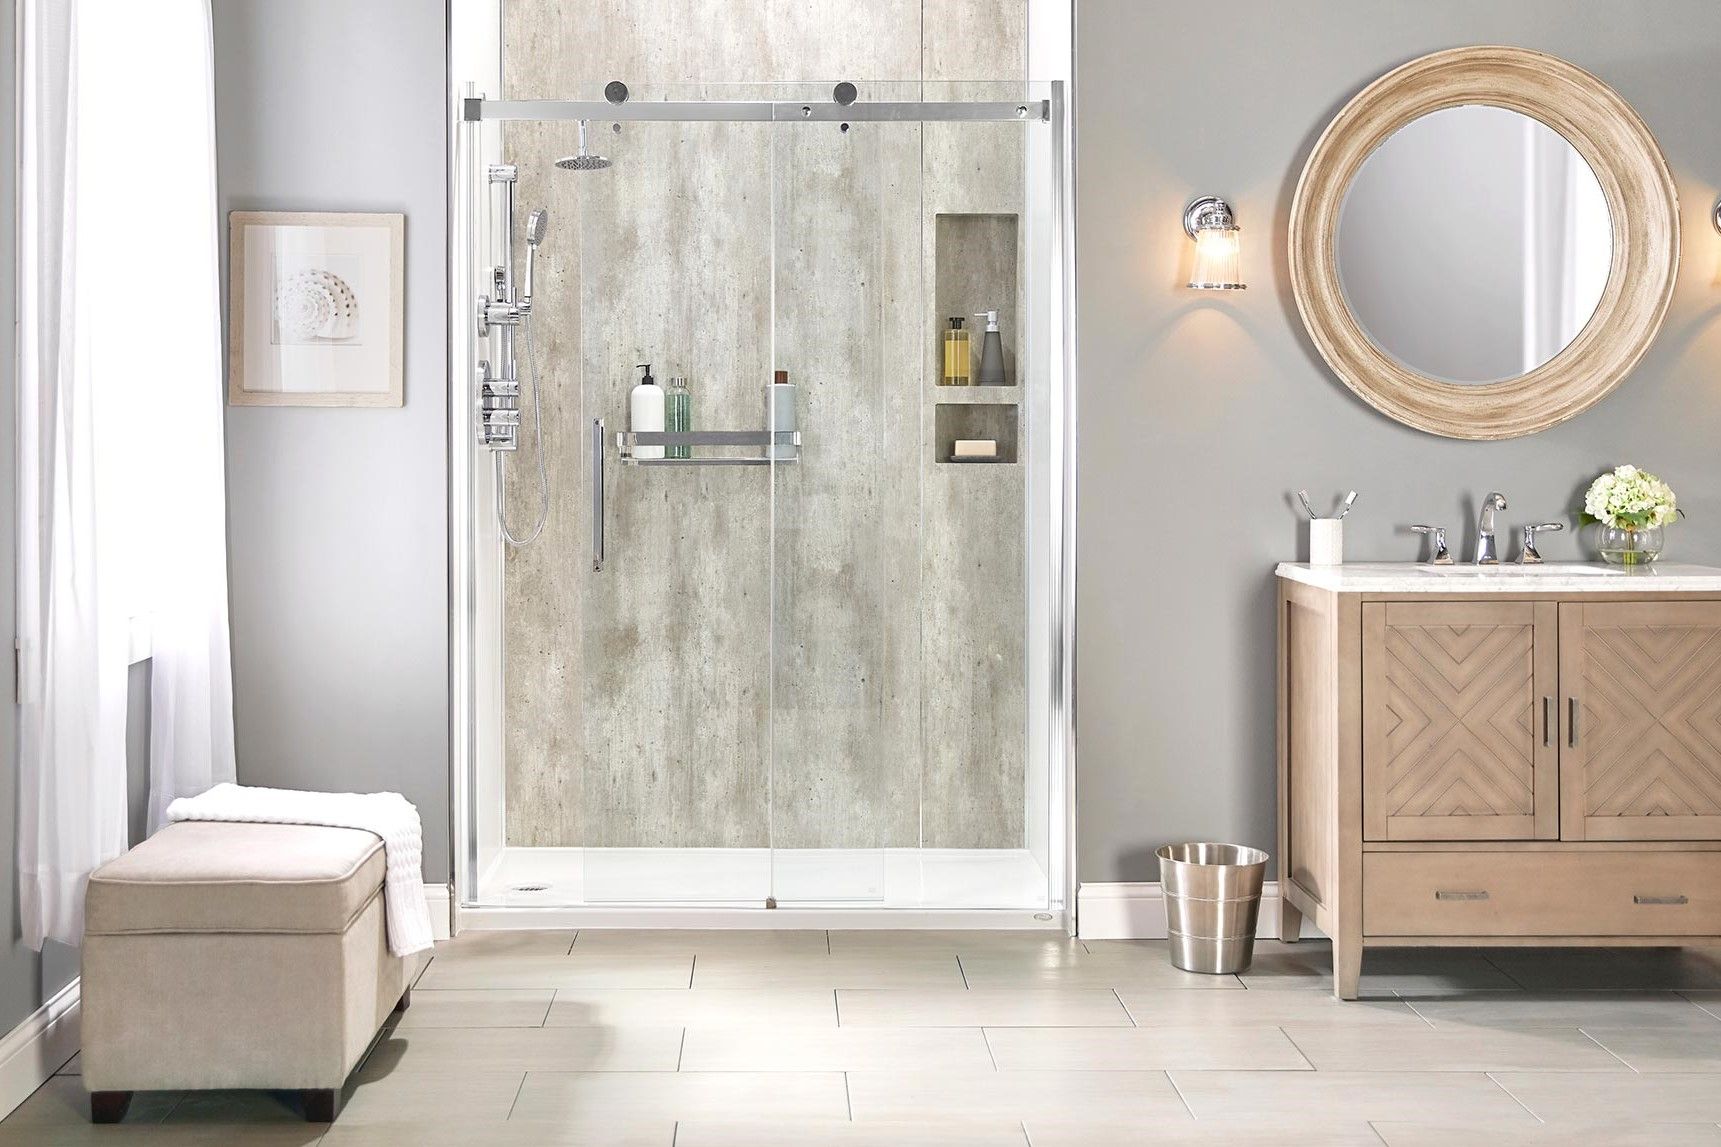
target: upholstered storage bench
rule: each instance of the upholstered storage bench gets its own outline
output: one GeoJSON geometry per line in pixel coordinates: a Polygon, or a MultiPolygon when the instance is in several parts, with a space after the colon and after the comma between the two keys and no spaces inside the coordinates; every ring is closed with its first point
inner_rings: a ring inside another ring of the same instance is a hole
{"type": "Polygon", "coordinates": [[[303,1090],[307,1120],[331,1122],[339,1112],[343,1084],[393,1009],[407,1006],[409,986],[425,957],[396,958],[388,951],[382,890],[385,866],[383,842],[373,833],[345,828],[245,823],[184,822],[173,824],[96,872],[89,881],[82,963],[82,1068],[95,1122],[117,1122],[135,1090],[252,1089],[303,1090]]]}

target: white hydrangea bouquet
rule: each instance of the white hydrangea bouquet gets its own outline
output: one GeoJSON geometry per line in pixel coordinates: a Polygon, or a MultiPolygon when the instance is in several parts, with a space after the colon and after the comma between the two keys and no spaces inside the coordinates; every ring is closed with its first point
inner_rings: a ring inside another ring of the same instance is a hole
{"type": "Polygon", "coordinates": [[[1673,490],[1657,476],[1627,463],[1598,476],[1589,487],[1585,497],[1583,518],[1599,525],[1598,548],[1603,559],[1623,566],[1651,562],[1659,556],[1663,543],[1662,528],[1681,516],[1673,490]]]}

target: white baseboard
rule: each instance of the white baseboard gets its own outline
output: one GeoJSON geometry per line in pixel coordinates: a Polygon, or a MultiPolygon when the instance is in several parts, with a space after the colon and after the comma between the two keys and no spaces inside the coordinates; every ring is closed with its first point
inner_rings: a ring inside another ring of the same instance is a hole
{"type": "Polygon", "coordinates": [[[449,884],[427,884],[424,888],[430,914],[434,937],[438,941],[448,940],[452,933],[451,923],[452,901],[449,884]]]}
{"type": "MultiPolygon", "coordinates": [[[[1156,882],[1110,882],[1106,883],[1081,883],[1077,895],[1077,924],[1079,937],[1085,939],[1161,939],[1168,935],[1162,886],[1156,882]]],[[[1263,886],[1256,938],[1279,939],[1280,894],[1276,882],[1266,881],[1263,886]]],[[[1321,935],[1311,921],[1305,919],[1302,932],[1304,937],[1321,935]]]]}
{"type": "Polygon", "coordinates": [[[0,1040],[0,1118],[7,1116],[78,1052],[80,1044],[80,980],[75,979],[0,1040]]]}

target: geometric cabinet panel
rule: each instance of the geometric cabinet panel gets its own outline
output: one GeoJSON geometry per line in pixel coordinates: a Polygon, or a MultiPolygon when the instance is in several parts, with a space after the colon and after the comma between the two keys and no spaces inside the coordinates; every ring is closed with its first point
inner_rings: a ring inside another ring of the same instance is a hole
{"type": "Polygon", "coordinates": [[[1368,603],[1363,606],[1364,839],[1397,841],[1554,839],[1559,833],[1558,750],[1555,744],[1557,607],[1554,603],[1445,601],[1417,603],[1368,603]]]}
{"type": "Polygon", "coordinates": [[[1721,602],[1564,603],[1560,608],[1562,686],[1566,696],[1568,724],[1562,761],[1562,836],[1572,840],[1721,840],[1721,602]]]}

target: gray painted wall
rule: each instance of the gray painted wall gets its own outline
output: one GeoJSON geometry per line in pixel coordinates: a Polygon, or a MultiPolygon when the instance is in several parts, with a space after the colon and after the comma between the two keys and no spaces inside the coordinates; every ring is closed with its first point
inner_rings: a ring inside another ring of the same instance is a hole
{"type": "Polygon", "coordinates": [[[245,784],[311,789],[401,791],[424,816],[426,879],[448,879],[448,810],[446,378],[446,18],[444,6],[417,0],[294,0],[222,0],[213,7],[221,210],[395,211],[405,213],[405,407],[391,410],[229,407],[227,421],[230,576],[238,773],[245,784]]]}
{"type": "MultiPolygon", "coordinates": [[[[1508,494],[1510,523],[1571,517],[1582,485],[1603,468],[1627,459],[1657,471],[1675,487],[1691,517],[1669,533],[1673,560],[1720,563],[1721,241],[1707,219],[1720,177],[1721,9],[1710,0],[1621,5],[1610,0],[1327,0],[1290,6],[1276,0],[1237,0],[1216,35],[1208,11],[1136,0],[1085,0],[1076,7],[1080,333],[1080,880],[1157,880],[1153,849],[1172,839],[1220,839],[1274,846],[1274,562],[1298,557],[1305,544],[1290,492],[1306,486],[1319,504],[1353,486],[1361,496],[1347,523],[1347,558],[1408,561],[1418,553],[1407,522],[1446,522],[1470,553],[1477,501],[1492,488],[1508,494]],[[1374,413],[1332,376],[1304,336],[1289,288],[1284,254],[1288,208],[1301,167],[1318,133],[1347,98],[1384,71],[1428,51],[1475,43],[1510,43],[1555,53],[1599,75],[1637,108],[1664,148],[1680,189],[1685,251],[1675,299],[1656,346],[1614,396],[1574,421],[1529,439],[1494,444],[1452,442],[1402,427],[1374,413]],[[1216,298],[1182,289],[1192,246],[1179,230],[1180,209],[1195,194],[1222,194],[1239,212],[1247,292],[1216,298]]],[[[1581,543],[1568,532],[1550,537],[1543,551],[1552,561],[1577,559],[1581,543]]]]}

